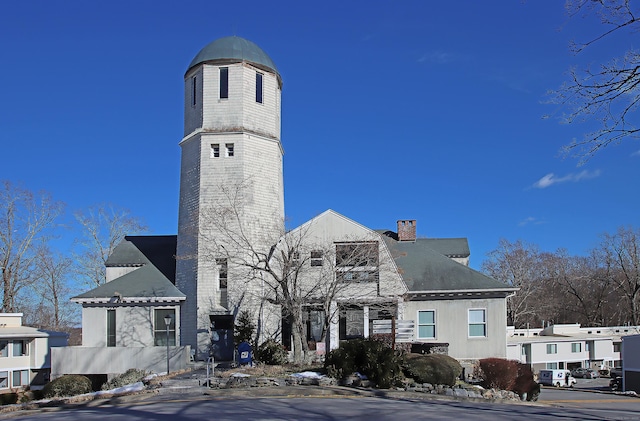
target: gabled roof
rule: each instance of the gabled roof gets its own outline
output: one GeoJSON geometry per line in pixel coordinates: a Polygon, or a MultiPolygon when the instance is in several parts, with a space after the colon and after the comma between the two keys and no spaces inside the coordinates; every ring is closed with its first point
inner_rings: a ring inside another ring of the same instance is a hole
{"type": "Polygon", "coordinates": [[[186,296],[176,288],[173,282],[175,278],[175,266],[176,236],[127,236],[116,248],[105,264],[111,267],[139,267],[132,271],[92,290],[72,298],[73,301],[81,303],[98,302],[172,302],[185,300],[186,296]]]}
{"type": "Polygon", "coordinates": [[[428,293],[462,291],[468,292],[473,291],[501,291],[505,292],[514,291],[515,289],[462,264],[455,261],[438,251],[456,243],[456,241],[439,243],[439,239],[416,239],[416,241],[408,241],[400,242],[387,235],[381,236],[386,243],[406,284],[409,289],[409,293],[428,293]]]}
{"type": "Polygon", "coordinates": [[[177,235],[167,235],[165,236],[125,236],[125,239],[119,244],[116,247],[105,263],[106,267],[122,267],[141,266],[150,263],[160,270],[165,277],[175,284],[176,261],[175,259],[177,243],[177,235]]]}

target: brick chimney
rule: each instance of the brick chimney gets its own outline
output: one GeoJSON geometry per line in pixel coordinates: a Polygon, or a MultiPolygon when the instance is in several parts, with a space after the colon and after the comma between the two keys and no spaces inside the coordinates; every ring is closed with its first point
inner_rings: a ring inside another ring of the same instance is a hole
{"type": "Polygon", "coordinates": [[[397,220],[397,232],[399,241],[416,241],[416,220],[397,220]]]}

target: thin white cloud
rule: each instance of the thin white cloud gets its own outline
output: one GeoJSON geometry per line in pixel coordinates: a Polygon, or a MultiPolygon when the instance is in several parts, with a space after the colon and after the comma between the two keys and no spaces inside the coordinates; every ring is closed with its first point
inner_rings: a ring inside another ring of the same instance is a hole
{"type": "Polygon", "coordinates": [[[549,187],[554,184],[562,183],[567,182],[578,182],[594,178],[600,176],[601,172],[600,170],[590,171],[584,170],[578,173],[571,173],[562,177],[557,177],[554,173],[550,173],[544,176],[532,185],[533,187],[543,189],[549,187]]]}
{"type": "Polygon", "coordinates": [[[537,218],[530,216],[523,220],[518,223],[518,226],[524,226],[533,224],[534,225],[538,225],[546,223],[546,222],[537,218]]]}
{"type": "Polygon", "coordinates": [[[631,154],[632,157],[640,157],[640,150],[637,151],[631,154]]]}

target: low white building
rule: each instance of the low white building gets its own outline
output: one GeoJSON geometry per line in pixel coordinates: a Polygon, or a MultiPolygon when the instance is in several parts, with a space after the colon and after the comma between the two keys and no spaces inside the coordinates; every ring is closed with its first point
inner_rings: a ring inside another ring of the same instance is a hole
{"type": "Polygon", "coordinates": [[[48,331],[22,325],[22,313],[0,313],[0,393],[12,392],[28,388],[35,389],[40,388],[49,381],[51,365],[51,350],[55,347],[63,347],[67,345],[68,335],[63,332],[48,331]]]}
{"type": "Polygon", "coordinates": [[[578,324],[557,324],[544,328],[516,329],[512,326],[507,328],[507,358],[520,361],[531,365],[534,371],[538,371],[542,369],[572,369],[580,367],[589,368],[596,370],[609,368],[621,365],[621,345],[623,336],[640,333],[640,327],[636,326],[606,327],[582,327],[578,324]]]}

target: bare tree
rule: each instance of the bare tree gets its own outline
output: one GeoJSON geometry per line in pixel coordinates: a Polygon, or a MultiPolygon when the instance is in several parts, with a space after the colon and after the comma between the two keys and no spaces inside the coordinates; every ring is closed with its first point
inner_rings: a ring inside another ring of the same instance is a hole
{"type": "Polygon", "coordinates": [[[2,312],[15,312],[17,308],[17,298],[22,289],[32,284],[36,278],[33,273],[37,256],[37,242],[47,242],[51,237],[56,218],[63,212],[64,206],[62,202],[54,201],[49,194],[43,192],[35,194],[28,190],[13,185],[8,181],[4,181],[0,186],[0,268],[2,272],[2,285],[3,291],[2,312]]]}
{"type": "Polygon", "coordinates": [[[273,218],[273,225],[262,227],[252,220],[247,220],[245,212],[247,197],[244,183],[234,186],[220,186],[224,199],[210,207],[201,209],[202,225],[208,228],[199,232],[200,242],[206,245],[207,260],[227,259],[230,274],[233,270],[242,272],[236,279],[244,279],[242,295],[254,293],[258,301],[270,304],[280,311],[278,317],[290,322],[294,362],[302,362],[308,349],[306,316],[308,309],[317,309],[323,314],[321,340],[325,339],[329,325],[339,311],[335,303],[341,299],[343,303],[369,297],[384,301],[379,291],[377,275],[379,270],[378,246],[373,247],[372,239],[346,239],[342,248],[332,241],[323,241],[312,234],[313,226],[309,223],[289,232],[285,231],[283,222],[273,218]],[[349,282],[355,276],[362,282],[349,282]],[[258,291],[251,285],[261,285],[258,291]]]}
{"type": "Polygon", "coordinates": [[[611,282],[604,271],[596,254],[592,253],[588,256],[569,256],[566,250],[559,250],[548,258],[545,263],[550,280],[558,287],[559,291],[555,291],[553,295],[561,299],[555,305],[557,313],[554,319],[560,322],[580,323],[589,326],[603,326],[610,317],[607,307],[611,301],[611,295],[613,291],[611,282]]]}
{"type": "Polygon", "coordinates": [[[125,235],[136,235],[147,231],[147,227],[138,218],[131,215],[129,210],[115,207],[109,204],[98,204],[84,211],[78,211],[74,215],[82,230],[81,236],[78,241],[82,251],[76,256],[77,262],[77,271],[87,284],[96,287],[106,282],[106,272],[105,263],[116,246],[124,239],[125,235]]]}
{"type": "Polygon", "coordinates": [[[73,263],[72,259],[52,250],[45,244],[38,249],[35,270],[36,282],[33,288],[33,296],[40,298],[39,308],[40,320],[38,327],[57,329],[69,327],[74,323],[73,319],[75,306],[71,308],[69,299],[72,294],[71,284],[73,263]]]}
{"type": "Polygon", "coordinates": [[[614,234],[604,234],[602,237],[602,242],[599,249],[609,277],[611,281],[624,298],[628,311],[629,322],[634,325],[640,324],[640,230],[629,227],[622,227],[614,234]]]}
{"type": "Polygon", "coordinates": [[[484,261],[481,269],[490,276],[510,286],[520,288],[517,292],[507,300],[507,315],[509,324],[518,327],[522,327],[534,321],[537,311],[534,300],[540,295],[540,259],[539,252],[536,246],[527,244],[520,240],[512,243],[505,239],[500,239],[498,248],[488,253],[489,259],[484,261]]]}
{"type": "MultiPolygon", "coordinates": [[[[632,49],[630,42],[628,50],[595,68],[578,69],[574,68],[570,70],[571,80],[552,93],[552,102],[559,103],[570,108],[564,119],[566,123],[597,120],[599,129],[586,134],[582,140],[574,142],[564,147],[565,153],[574,154],[582,165],[601,149],[613,143],[618,143],[625,139],[637,137],[639,129],[637,125],[637,110],[640,99],[640,53],[632,49]]],[[[569,0],[566,5],[570,16],[596,13],[605,27],[600,34],[585,42],[572,44],[572,50],[576,54],[606,38],[625,31],[634,32],[638,30],[639,14],[636,4],[632,5],[632,0],[609,0],[605,1],[585,0],[569,0]]]]}

